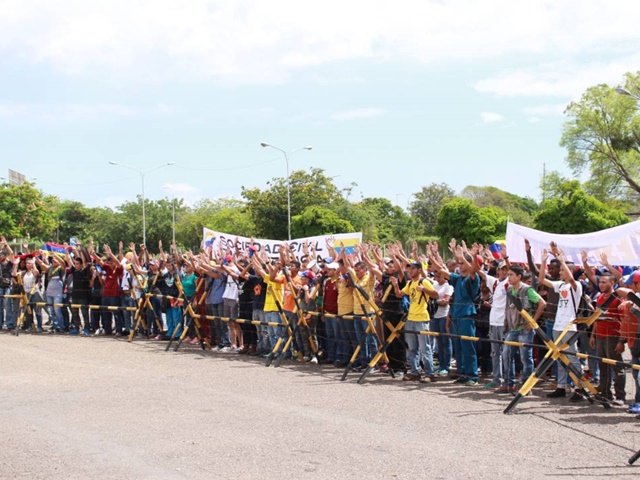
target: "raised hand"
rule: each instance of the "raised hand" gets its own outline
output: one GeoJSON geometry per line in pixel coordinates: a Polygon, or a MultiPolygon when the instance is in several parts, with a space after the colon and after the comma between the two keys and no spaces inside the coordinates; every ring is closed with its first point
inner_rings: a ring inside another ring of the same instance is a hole
{"type": "Polygon", "coordinates": [[[529,241],[527,240],[529,239],[524,239],[525,246],[525,250],[526,252],[530,252],[531,250],[531,246],[529,241]]]}

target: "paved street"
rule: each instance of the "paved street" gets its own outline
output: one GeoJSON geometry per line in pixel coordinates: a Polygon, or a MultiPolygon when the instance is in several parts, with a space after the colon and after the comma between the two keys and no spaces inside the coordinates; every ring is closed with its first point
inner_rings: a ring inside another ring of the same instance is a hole
{"type": "MultiPolygon", "coordinates": [[[[364,385],[355,384],[355,374],[346,382],[339,382],[339,372],[334,368],[287,363],[278,368],[266,368],[261,359],[233,354],[202,352],[190,345],[177,353],[164,353],[165,343],[142,340],[130,344],[123,340],[44,335],[40,336],[1,334],[0,339],[0,479],[250,479],[275,478],[362,479],[479,478],[640,478],[640,463],[630,468],[626,461],[640,446],[640,422],[619,406],[607,412],[601,407],[543,398],[545,391],[538,387],[509,417],[501,413],[509,399],[479,388],[461,387],[445,382],[428,385],[415,384],[375,375],[364,385]]],[[[627,396],[631,396],[634,387],[627,385],[627,396]]]]}

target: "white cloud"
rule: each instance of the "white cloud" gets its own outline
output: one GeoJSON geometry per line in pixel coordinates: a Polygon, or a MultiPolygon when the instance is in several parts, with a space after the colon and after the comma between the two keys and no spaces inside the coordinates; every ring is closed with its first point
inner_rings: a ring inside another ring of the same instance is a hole
{"type": "Polygon", "coordinates": [[[331,115],[330,118],[337,121],[346,121],[369,118],[376,117],[383,115],[386,112],[382,109],[378,108],[359,108],[361,109],[356,109],[338,112],[331,115]]]}
{"type": "Polygon", "coordinates": [[[229,82],[280,82],[302,67],[325,65],[336,61],[407,59],[423,62],[486,59],[509,55],[533,54],[553,58],[610,51],[632,52],[640,39],[637,21],[640,16],[640,3],[623,0],[516,2],[509,0],[460,0],[453,2],[409,0],[400,3],[369,0],[307,2],[248,0],[238,1],[182,0],[93,0],[42,0],[38,1],[4,0],[0,12],[0,54],[18,61],[49,66],[56,70],[75,75],[104,75],[132,80],[160,82],[168,78],[190,81],[214,78],[229,82]]]}
{"type": "Polygon", "coordinates": [[[482,112],[480,115],[483,123],[487,124],[491,123],[495,123],[504,121],[504,116],[500,114],[493,112],[482,112]]]}
{"type": "Polygon", "coordinates": [[[493,77],[477,81],[474,87],[477,91],[503,97],[528,96],[551,96],[577,99],[590,86],[600,83],[617,84],[623,80],[623,74],[630,71],[636,71],[640,62],[640,54],[634,54],[618,58],[609,62],[590,62],[582,63],[562,61],[542,64],[532,67],[510,70],[493,77]]]}
{"type": "Polygon", "coordinates": [[[28,119],[29,121],[51,123],[60,123],[78,121],[93,121],[106,120],[114,118],[128,118],[146,115],[166,115],[176,111],[173,107],[163,104],[147,107],[106,103],[104,104],[55,104],[51,105],[45,104],[0,104],[0,118],[11,119],[28,119]]]}

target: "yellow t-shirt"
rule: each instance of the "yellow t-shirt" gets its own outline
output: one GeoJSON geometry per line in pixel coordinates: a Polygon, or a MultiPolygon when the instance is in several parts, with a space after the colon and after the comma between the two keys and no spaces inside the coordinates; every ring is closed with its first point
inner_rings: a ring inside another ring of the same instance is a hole
{"type": "Polygon", "coordinates": [[[353,287],[347,285],[347,281],[341,275],[337,283],[338,296],[338,315],[345,315],[352,314],[354,309],[353,296],[353,292],[352,294],[353,287]]]}
{"type": "Polygon", "coordinates": [[[431,282],[425,279],[421,279],[420,281],[408,281],[405,286],[401,291],[409,296],[410,303],[407,318],[408,321],[421,322],[425,322],[430,320],[428,309],[428,304],[429,296],[427,292],[422,292],[417,288],[422,285],[428,291],[435,291],[435,290],[431,282]]]}
{"type": "MultiPolygon", "coordinates": [[[[369,273],[364,274],[359,280],[353,271],[352,273],[352,277],[356,282],[368,295],[370,299],[374,298],[373,292],[375,284],[375,276],[369,273]]],[[[362,309],[363,304],[367,313],[372,313],[373,309],[366,300],[354,286],[353,291],[353,300],[354,314],[360,315],[365,314],[362,309]]]]}
{"type": "Polygon", "coordinates": [[[285,278],[283,274],[279,273],[276,277],[276,281],[271,281],[269,275],[264,275],[263,279],[267,286],[267,291],[265,299],[264,311],[269,312],[278,311],[278,309],[275,300],[277,299],[282,307],[285,278]]]}

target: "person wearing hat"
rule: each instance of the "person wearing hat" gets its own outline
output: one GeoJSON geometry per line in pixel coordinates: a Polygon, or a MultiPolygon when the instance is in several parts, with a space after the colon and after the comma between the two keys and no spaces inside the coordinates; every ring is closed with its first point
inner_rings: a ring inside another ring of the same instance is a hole
{"type": "MultiPolygon", "coordinates": [[[[624,351],[626,346],[628,347],[631,355],[631,362],[635,365],[640,365],[640,308],[630,301],[627,300],[621,304],[619,308],[621,315],[620,336],[615,348],[615,352],[621,355],[624,351]]],[[[628,276],[624,283],[625,287],[621,287],[616,290],[616,294],[620,297],[626,298],[630,295],[640,296],[640,271],[635,271],[628,276]]],[[[629,407],[628,413],[640,414],[640,375],[638,370],[632,368],[632,375],[635,386],[635,395],[633,403],[629,407]]]]}
{"type": "Polygon", "coordinates": [[[428,298],[438,299],[438,294],[430,281],[425,278],[421,262],[413,261],[407,266],[409,279],[401,291],[398,285],[398,280],[395,276],[390,278],[391,283],[394,287],[395,293],[398,297],[408,296],[410,301],[407,321],[404,327],[404,338],[407,345],[406,360],[410,371],[404,376],[402,380],[429,382],[434,381],[433,357],[430,343],[427,340],[426,336],[417,332],[428,331],[430,318],[428,311],[428,298]],[[421,362],[425,372],[425,377],[421,379],[419,368],[421,362]]]}
{"type": "Polygon", "coordinates": [[[0,237],[0,330],[3,326],[8,330],[12,330],[15,326],[15,322],[13,308],[14,302],[8,298],[3,297],[11,293],[12,280],[13,262],[14,258],[13,253],[4,236],[0,237]]]}
{"type": "Polygon", "coordinates": [[[315,284],[315,274],[310,270],[306,270],[299,274],[300,286],[298,296],[298,304],[300,308],[299,315],[304,315],[305,322],[300,322],[296,331],[298,345],[302,350],[305,362],[318,363],[318,359],[313,353],[311,346],[311,342],[316,342],[315,334],[316,320],[316,316],[308,312],[315,310],[315,299],[317,291],[315,284]]]}

